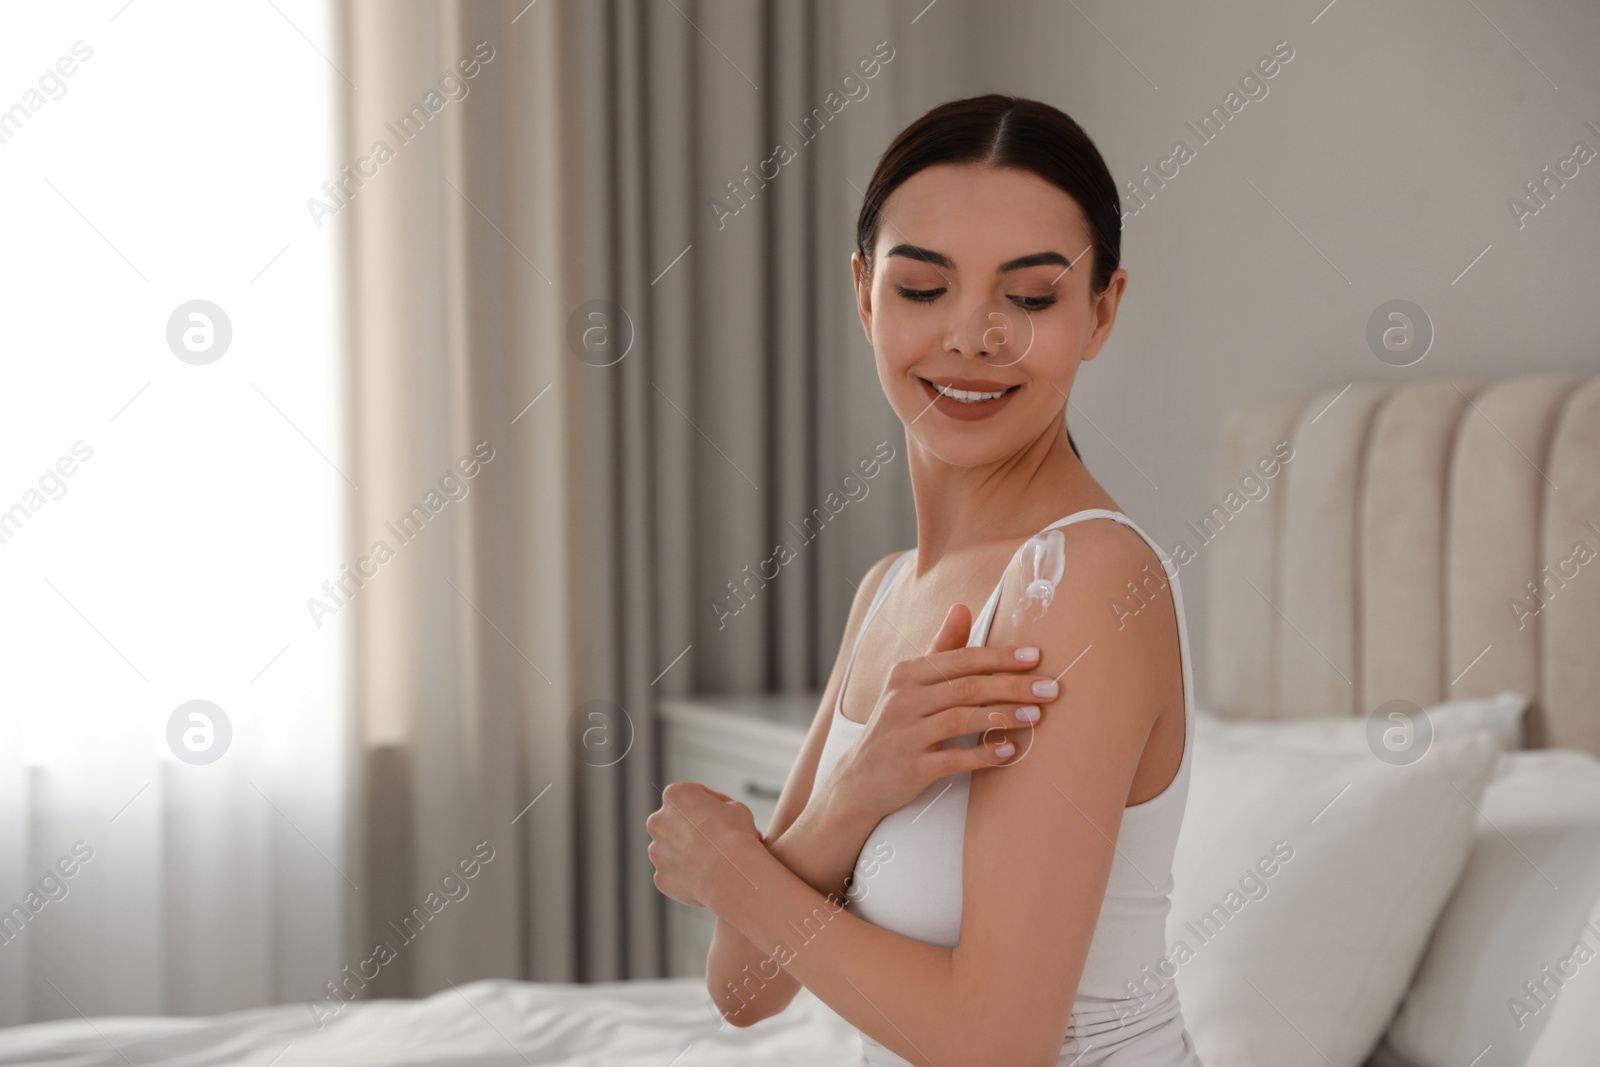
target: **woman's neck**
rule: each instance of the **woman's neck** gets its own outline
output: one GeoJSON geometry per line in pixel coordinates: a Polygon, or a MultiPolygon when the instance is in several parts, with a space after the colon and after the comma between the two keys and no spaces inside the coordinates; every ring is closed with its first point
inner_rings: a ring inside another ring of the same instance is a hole
{"type": "Polygon", "coordinates": [[[1070,512],[1097,507],[1116,508],[1114,500],[1101,488],[1072,451],[1062,422],[1055,433],[1040,438],[1021,452],[998,463],[982,467],[956,467],[936,458],[907,440],[911,479],[917,515],[917,553],[914,573],[920,578],[943,560],[961,555],[964,550],[998,541],[1021,541],[1070,512]]]}

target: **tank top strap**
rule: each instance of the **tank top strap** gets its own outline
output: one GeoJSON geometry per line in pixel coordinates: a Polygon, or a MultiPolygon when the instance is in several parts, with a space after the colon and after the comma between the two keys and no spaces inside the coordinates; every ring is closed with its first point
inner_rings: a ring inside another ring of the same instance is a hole
{"type": "Polygon", "coordinates": [[[1004,574],[999,581],[978,616],[974,621],[969,636],[968,647],[982,646],[986,643],[1002,590],[1004,582],[1004,574]]]}

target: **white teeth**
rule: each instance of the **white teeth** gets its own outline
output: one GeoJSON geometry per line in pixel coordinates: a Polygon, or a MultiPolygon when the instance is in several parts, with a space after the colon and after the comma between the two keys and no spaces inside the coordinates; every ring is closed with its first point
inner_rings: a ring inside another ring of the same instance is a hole
{"type": "Polygon", "coordinates": [[[934,385],[936,390],[947,397],[966,403],[973,403],[998,398],[1004,395],[1006,391],[990,392],[981,392],[961,390],[938,385],[934,383],[929,383],[934,385]]]}

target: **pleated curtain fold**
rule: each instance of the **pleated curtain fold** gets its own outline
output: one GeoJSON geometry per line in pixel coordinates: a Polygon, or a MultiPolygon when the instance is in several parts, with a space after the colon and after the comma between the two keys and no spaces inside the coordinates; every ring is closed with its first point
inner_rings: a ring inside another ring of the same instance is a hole
{"type": "Polygon", "coordinates": [[[653,885],[644,820],[660,803],[659,701],[699,692],[821,689],[857,582],[877,557],[915,541],[902,430],[883,398],[854,306],[848,265],[860,195],[878,155],[908,116],[897,111],[908,19],[899,9],[845,3],[521,0],[501,4],[343,0],[339,12],[346,91],[345,157],[372,161],[354,169],[346,208],[351,494],[348,551],[375,559],[351,601],[354,628],[349,955],[361,962],[390,947],[360,996],[422,995],[482,976],[561,981],[656,977],[664,967],[663,899],[653,885]]]}

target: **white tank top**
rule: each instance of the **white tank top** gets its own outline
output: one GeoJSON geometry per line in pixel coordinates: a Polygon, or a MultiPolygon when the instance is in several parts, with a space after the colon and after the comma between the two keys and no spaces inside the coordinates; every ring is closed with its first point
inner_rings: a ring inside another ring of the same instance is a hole
{"type": "MultiPolygon", "coordinates": [[[[1170,784],[1153,799],[1125,807],[1103,903],[1082,974],[1059,1064],[1077,1067],[1202,1067],[1183,1022],[1174,980],[1162,975],[1173,856],[1187,798],[1194,723],[1192,668],[1177,568],[1164,551],[1123,512],[1092,508],[1060,519],[1045,530],[1096,517],[1117,521],[1136,531],[1160,557],[1171,589],[1178,622],[1185,709],[1185,740],[1179,768],[1170,784]]],[[[882,819],[864,844],[852,879],[850,910],[867,921],[924,942],[952,949],[959,940],[962,900],[963,847],[971,772],[936,779],[912,803],[882,819]]],[[[842,695],[864,631],[875,616],[897,572],[913,553],[905,552],[891,565],[868,608],[848,661],[813,784],[825,781],[840,758],[865,728],[842,714],[842,695]]],[[[909,1062],[863,1032],[863,1063],[875,1067],[909,1067],[909,1062]]],[[[985,645],[1003,586],[1003,575],[971,629],[968,646],[985,645]]],[[[944,747],[972,747],[981,737],[977,733],[947,740],[944,747]]]]}

